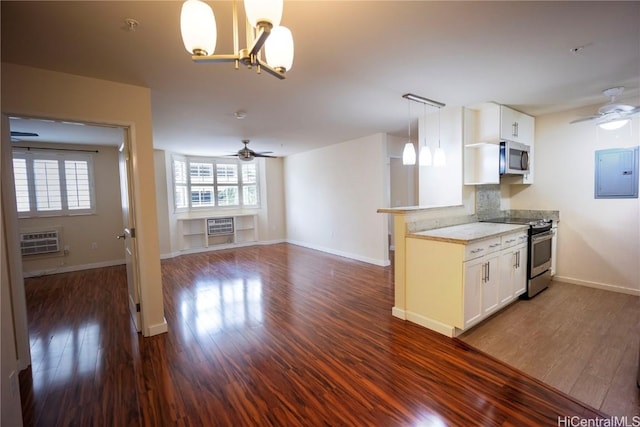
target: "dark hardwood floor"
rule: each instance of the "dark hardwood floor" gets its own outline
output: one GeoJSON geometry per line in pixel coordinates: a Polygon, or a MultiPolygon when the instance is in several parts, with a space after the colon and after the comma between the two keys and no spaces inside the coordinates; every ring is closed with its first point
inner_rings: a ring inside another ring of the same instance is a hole
{"type": "Polygon", "coordinates": [[[165,309],[170,333],[143,339],[133,331],[127,308],[127,293],[123,266],[28,279],[26,285],[33,366],[20,375],[25,426],[123,426],[127,425],[232,426],[410,426],[471,426],[557,426],[559,418],[575,416],[590,419],[605,415],[456,339],[450,339],[391,316],[393,301],[393,269],[383,268],[287,244],[277,244],[183,256],[162,262],[165,309]]]}

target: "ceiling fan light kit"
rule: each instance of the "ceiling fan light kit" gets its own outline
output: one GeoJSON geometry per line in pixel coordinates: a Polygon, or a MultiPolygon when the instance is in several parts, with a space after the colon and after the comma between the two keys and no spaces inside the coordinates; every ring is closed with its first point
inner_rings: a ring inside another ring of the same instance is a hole
{"type": "Polygon", "coordinates": [[[180,23],[183,42],[186,49],[192,56],[192,60],[197,63],[212,62],[233,62],[237,70],[240,62],[248,68],[256,68],[258,75],[263,70],[280,79],[285,79],[285,73],[292,68],[294,51],[293,38],[290,30],[280,25],[283,8],[283,0],[244,0],[244,7],[247,20],[246,29],[247,48],[239,49],[238,13],[237,0],[233,0],[232,6],[233,12],[233,40],[234,50],[232,54],[214,54],[217,40],[217,27],[214,13],[210,6],[200,0],[186,0],[182,6],[180,23]]]}
{"type": "Polygon", "coordinates": [[[593,120],[601,129],[610,130],[614,130],[619,129],[626,125],[630,120],[630,118],[640,113],[640,106],[633,106],[617,103],[615,99],[623,93],[625,87],[613,87],[603,91],[603,95],[610,97],[610,101],[606,104],[600,107],[596,115],[576,119],[570,122],[571,124],[593,120]]]}
{"type": "Polygon", "coordinates": [[[266,152],[256,152],[248,148],[248,143],[249,145],[250,140],[246,139],[241,141],[245,146],[237,152],[237,156],[239,160],[244,161],[252,161],[255,157],[272,158],[276,158],[276,156],[267,155],[273,152],[270,151],[266,152]]]}
{"type": "Polygon", "coordinates": [[[619,129],[626,125],[629,121],[629,119],[621,119],[623,120],[618,120],[610,121],[599,123],[599,127],[606,130],[614,130],[619,129]]]}

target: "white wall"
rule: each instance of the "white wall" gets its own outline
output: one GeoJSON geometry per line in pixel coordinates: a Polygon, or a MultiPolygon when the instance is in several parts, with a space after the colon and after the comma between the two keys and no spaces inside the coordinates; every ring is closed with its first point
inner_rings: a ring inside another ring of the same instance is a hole
{"type": "Polygon", "coordinates": [[[640,295],[640,258],[639,199],[594,199],[594,159],[596,150],[637,146],[640,142],[640,118],[636,118],[619,131],[605,131],[588,122],[569,124],[575,118],[592,114],[599,106],[595,106],[565,112],[536,117],[535,162],[535,182],[532,186],[518,185],[511,186],[511,209],[547,209],[560,211],[560,221],[559,226],[557,279],[575,283],[632,293],[640,295]]]}
{"type": "Polygon", "coordinates": [[[115,237],[122,233],[123,228],[120,189],[118,146],[100,146],[34,143],[20,143],[15,146],[58,148],[77,150],[99,151],[91,154],[93,159],[94,191],[96,198],[96,210],[94,214],[82,215],[30,218],[19,219],[20,230],[41,230],[58,226],[62,227],[63,245],[69,248],[66,256],[29,256],[23,258],[23,270],[25,277],[113,265],[124,264],[123,243],[115,237]]]}
{"type": "Polygon", "coordinates": [[[419,147],[424,146],[426,133],[426,142],[433,156],[440,140],[440,145],[446,156],[446,163],[445,167],[425,166],[419,166],[419,205],[427,207],[460,206],[463,202],[463,159],[462,155],[463,139],[463,107],[445,107],[440,110],[440,121],[437,112],[427,115],[425,120],[422,116],[419,120],[419,147]]]}
{"type": "Polygon", "coordinates": [[[167,327],[164,317],[162,286],[158,240],[158,227],[154,178],[152,122],[150,90],[146,88],[11,64],[2,63],[2,112],[9,114],[76,121],[129,127],[133,176],[130,184],[134,197],[140,284],[141,310],[144,336],[165,332],[167,327]]]}
{"type": "Polygon", "coordinates": [[[287,240],[292,243],[380,265],[389,265],[387,219],[385,215],[377,213],[377,209],[387,206],[388,177],[387,140],[385,134],[377,134],[286,157],[284,163],[287,240]]]}
{"type": "Polygon", "coordinates": [[[160,253],[162,257],[169,257],[173,250],[173,246],[176,241],[175,233],[176,229],[175,220],[170,220],[170,212],[173,212],[173,194],[171,191],[171,177],[167,173],[171,171],[171,162],[170,158],[164,150],[154,150],[154,162],[157,210],[158,214],[159,244],[160,253]]]}
{"type": "Polygon", "coordinates": [[[284,242],[286,235],[286,222],[284,184],[284,162],[283,158],[270,159],[266,158],[260,160],[261,183],[261,209],[258,218],[258,230],[260,242],[267,243],[273,243],[284,242]]]}

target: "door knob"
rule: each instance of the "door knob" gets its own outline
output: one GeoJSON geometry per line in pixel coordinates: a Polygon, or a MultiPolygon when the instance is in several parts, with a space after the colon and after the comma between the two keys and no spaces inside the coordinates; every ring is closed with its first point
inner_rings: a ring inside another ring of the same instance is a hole
{"type": "Polygon", "coordinates": [[[124,239],[126,238],[126,234],[124,234],[116,236],[117,239],[124,239]]]}

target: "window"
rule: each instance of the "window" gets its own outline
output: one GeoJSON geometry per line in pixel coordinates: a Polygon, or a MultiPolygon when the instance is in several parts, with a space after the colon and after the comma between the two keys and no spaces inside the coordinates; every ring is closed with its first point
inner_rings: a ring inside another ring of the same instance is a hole
{"type": "Polygon", "coordinates": [[[174,196],[176,211],[184,211],[193,208],[226,208],[259,207],[257,163],[225,159],[173,156],[174,196]]]}
{"type": "Polygon", "coordinates": [[[90,155],[75,153],[53,154],[41,152],[27,152],[15,150],[13,154],[13,163],[16,197],[18,214],[22,217],[85,214],[95,212],[95,206],[93,190],[92,159],[90,155]]]}

